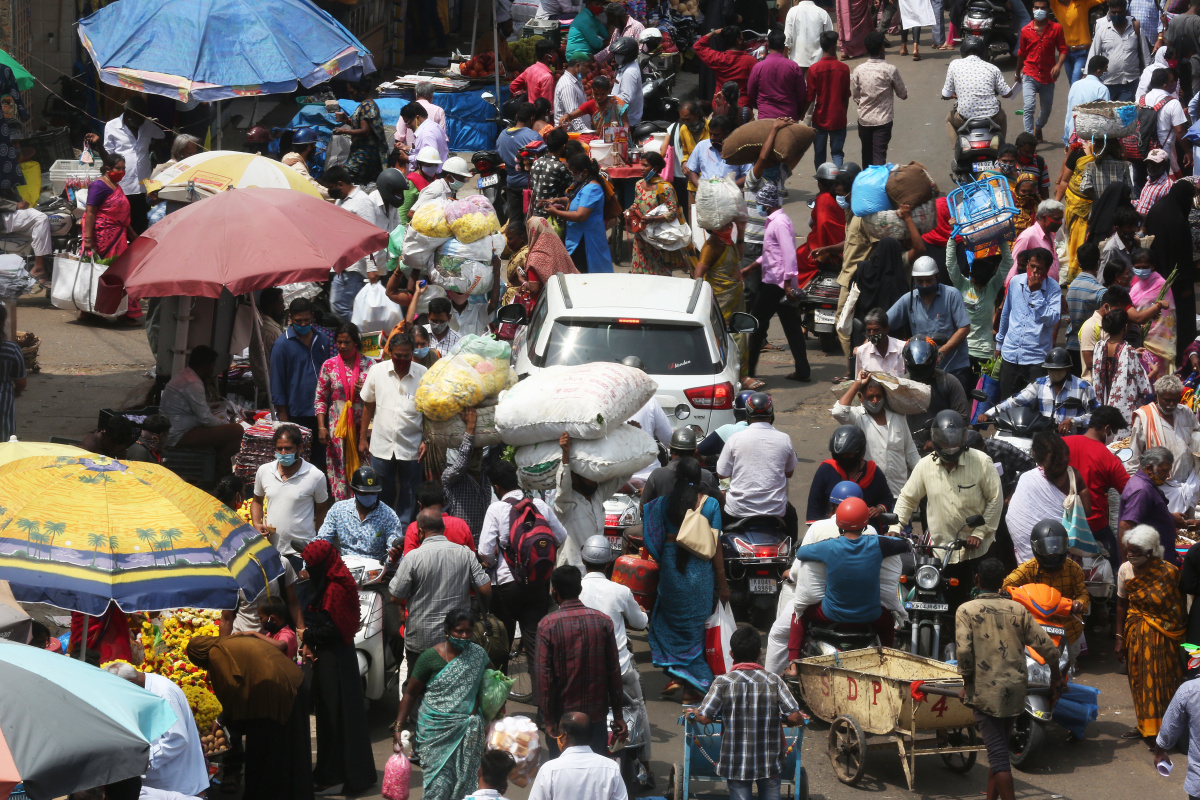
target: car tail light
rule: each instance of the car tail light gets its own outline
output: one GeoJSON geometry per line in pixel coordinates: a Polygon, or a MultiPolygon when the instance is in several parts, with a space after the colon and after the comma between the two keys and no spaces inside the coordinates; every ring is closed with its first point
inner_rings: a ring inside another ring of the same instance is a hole
{"type": "Polygon", "coordinates": [[[734,394],[734,386],[729,382],[716,384],[688,389],[683,393],[694,407],[715,410],[727,410],[732,409],[734,394]]]}

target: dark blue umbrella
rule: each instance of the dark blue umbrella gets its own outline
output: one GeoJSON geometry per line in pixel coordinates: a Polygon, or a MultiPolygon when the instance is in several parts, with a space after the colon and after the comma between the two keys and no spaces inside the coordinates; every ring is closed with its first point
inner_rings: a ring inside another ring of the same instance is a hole
{"type": "Polygon", "coordinates": [[[97,67],[103,82],[140,92],[164,95],[181,100],[214,101],[239,97],[292,92],[299,84],[307,88],[340,76],[353,81],[375,70],[370,53],[345,27],[307,0],[119,0],[84,18],[79,25],[79,35],[97,67]]]}

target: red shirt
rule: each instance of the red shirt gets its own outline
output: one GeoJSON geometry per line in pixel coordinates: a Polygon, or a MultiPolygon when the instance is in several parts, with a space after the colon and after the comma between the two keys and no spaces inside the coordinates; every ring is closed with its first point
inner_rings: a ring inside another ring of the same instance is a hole
{"type": "Polygon", "coordinates": [[[936,225],[932,230],[924,234],[922,238],[925,243],[937,246],[947,245],[952,231],[952,224],[948,206],[948,199],[944,196],[940,196],[935,200],[936,214],[936,225]]]}
{"type": "Polygon", "coordinates": [[[523,91],[528,92],[528,102],[533,103],[539,98],[545,98],[553,107],[554,99],[554,78],[549,68],[543,62],[536,62],[511,81],[510,89],[513,94],[523,91]]]}
{"type": "Polygon", "coordinates": [[[1099,531],[1109,524],[1109,512],[1108,489],[1112,488],[1120,492],[1124,490],[1129,478],[1121,461],[1104,444],[1085,435],[1071,435],[1063,438],[1070,451],[1070,464],[1079,470],[1090,492],[1093,505],[1088,517],[1089,526],[1092,531],[1099,531]]]}
{"type": "Polygon", "coordinates": [[[1035,27],[1036,23],[1031,21],[1020,32],[1019,52],[1024,56],[1022,74],[1030,77],[1041,84],[1053,83],[1050,73],[1058,58],[1059,53],[1064,54],[1068,51],[1061,25],[1055,22],[1048,22],[1040,34],[1035,27]]]}
{"type": "MultiPolygon", "coordinates": [[[[471,530],[464,520],[444,513],[442,517],[445,528],[445,536],[451,542],[468,547],[473,553],[477,549],[471,530]]],[[[405,534],[403,554],[407,554],[418,547],[417,523],[413,521],[407,528],[405,534]]]]}
{"type": "Polygon", "coordinates": [[[847,108],[850,97],[850,68],[833,56],[825,55],[807,69],[808,98],[814,102],[812,123],[815,128],[825,131],[841,130],[847,128],[847,108]]]}
{"type": "Polygon", "coordinates": [[[739,88],[738,106],[743,107],[749,106],[748,84],[750,73],[757,64],[757,59],[750,53],[740,50],[716,51],[707,44],[711,34],[707,34],[695,42],[693,49],[697,57],[713,71],[717,92],[727,81],[736,81],[739,88]]]}

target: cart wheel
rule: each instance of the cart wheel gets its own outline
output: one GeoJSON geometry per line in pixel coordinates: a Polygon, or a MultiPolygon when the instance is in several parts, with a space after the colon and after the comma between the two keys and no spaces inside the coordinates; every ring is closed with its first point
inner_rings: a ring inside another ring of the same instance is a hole
{"type": "Polygon", "coordinates": [[[843,715],[836,718],[830,727],[828,750],[831,763],[839,780],[848,785],[855,785],[860,779],[864,771],[866,752],[866,741],[862,729],[852,716],[843,715]]]}
{"type": "Polygon", "coordinates": [[[800,774],[795,793],[795,800],[809,800],[809,783],[807,770],[800,766],[800,774]]]}
{"type": "Polygon", "coordinates": [[[687,792],[687,788],[683,781],[683,764],[680,762],[675,762],[672,766],[668,781],[668,785],[666,791],[666,797],[676,800],[686,800],[687,792]]]}
{"type": "MultiPolygon", "coordinates": [[[[974,727],[940,730],[937,735],[939,746],[948,747],[961,747],[977,745],[980,740],[974,727]]],[[[974,752],[964,753],[943,754],[941,757],[947,769],[957,773],[967,773],[976,763],[978,753],[974,752]]]]}

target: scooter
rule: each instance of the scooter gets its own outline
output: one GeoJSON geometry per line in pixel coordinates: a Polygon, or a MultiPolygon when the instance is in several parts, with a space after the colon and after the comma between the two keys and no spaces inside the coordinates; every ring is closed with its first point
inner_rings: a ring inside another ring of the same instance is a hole
{"type": "Polygon", "coordinates": [[[958,586],[958,579],[945,577],[946,568],[953,553],[963,548],[966,543],[961,537],[964,531],[981,526],[986,522],[981,515],[973,515],[967,519],[950,544],[941,546],[932,544],[927,531],[920,543],[914,545],[914,564],[911,572],[901,575],[900,582],[907,590],[902,589],[905,609],[909,614],[909,651],[923,657],[949,661],[955,659],[954,626],[954,614],[957,609],[952,609],[945,594],[946,588],[958,586]],[[947,632],[950,640],[943,649],[941,643],[943,631],[947,632]]]}
{"type": "Polygon", "coordinates": [[[641,759],[642,749],[649,742],[640,737],[640,733],[643,729],[642,720],[647,711],[644,703],[635,706],[626,694],[622,714],[627,732],[625,736],[618,738],[611,728],[613,720],[612,711],[608,712],[607,720],[609,728],[607,742],[609,751],[618,762],[622,778],[628,790],[636,791],[649,786],[653,786],[653,779],[641,759]]]}
{"type": "MultiPolygon", "coordinates": [[[[81,244],[81,211],[63,197],[55,197],[38,203],[36,209],[48,217],[51,235],[53,252],[78,252],[81,244]]],[[[33,259],[32,242],[30,237],[22,233],[0,233],[0,254],[16,254],[26,257],[27,264],[31,264],[33,259]]],[[[49,274],[52,259],[47,258],[46,269],[49,274]]]]}
{"type": "MultiPolygon", "coordinates": [[[[983,39],[989,60],[1004,56],[1015,54],[1017,47],[1017,35],[1012,12],[1006,0],[969,0],[963,15],[961,29],[964,36],[977,36],[983,39]]],[[[1009,2],[1020,2],[1023,0],[1009,0],[1009,2]]]]}
{"type": "Polygon", "coordinates": [[[1100,552],[1094,555],[1083,555],[1081,566],[1084,572],[1086,586],[1090,599],[1089,608],[1086,618],[1088,628],[1097,632],[1104,632],[1109,629],[1111,602],[1116,593],[1115,578],[1106,548],[1101,545],[1100,552]]]}
{"type": "Polygon", "coordinates": [[[680,103],[672,94],[675,87],[676,75],[675,71],[661,71],[647,61],[642,67],[643,119],[661,121],[669,126],[678,120],[680,103]]]}
{"type": "MultiPolygon", "coordinates": [[[[1038,432],[1056,429],[1058,413],[1061,409],[1078,410],[1083,409],[1083,402],[1074,396],[1054,404],[1050,418],[1032,408],[1018,405],[1009,408],[991,417],[987,423],[976,423],[981,425],[994,424],[996,429],[995,438],[1011,445],[1028,454],[1031,450],[1033,436],[1038,432]]],[[[973,399],[986,403],[989,398],[980,390],[973,390],[970,394],[973,399]]]]}
{"type": "Polygon", "coordinates": [[[604,502],[604,534],[608,540],[613,553],[613,558],[629,553],[637,553],[642,545],[642,522],[640,496],[643,486],[642,482],[631,479],[614,494],[604,502]]]}
{"type": "Polygon", "coordinates": [[[798,306],[805,319],[806,328],[816,334],[823,352],[830,353],[841,350],[836,329],[836,312],[841,288],[837,282],[838,271],[834,269],[822,269],[802,290],[803,296],[798,302],[798,306]]]}
{"type": "Polygon", "coordinates": [[[957,131],[951,166],[951,178],[955,183],[960,185],[973,182],[979,179],[982,172],[995,170],[998,151],[1003,144],[1003,138],[999,125],[989,117],[974,117],[964,121],[957,131]]]}
{"type": "MultiPolygon", "coordinates": [[[[1014,766],[1020,766],[1041,747],[1046,735],[1046,728],[1052,720],[1053,696],[1050,667],[1036,651],[1027,646],[1025,655],[1027,674],[1027,687],[1024,713],[1019,716],[1014,723],[1008,746],[1010,763],[1014,766]]],[[[1067,675],[1068,657],[1064,628],[1061,624],[1061,618],[1071,615],[1072,601],[1062,596],[1058,590],[1044,584],[1029,584],[1007,590],[1010,597],[1029,611],[1059,649],[1058,667],[1062,675],[1067,675]]]]}
{"type": "Polygon", "coordinates": [[[498,219],[502,225],[507,221],[508,215],[506,201],[507,172],[505,163],[497,151],[477,151],[472,154],[471,160],[479,176],[477,180],[477,186],[480,192],[492,205],[496,212],[498,219]]]}
{"type": "Polygon", "coordinates": [[[398,677],[400,663],[392,649],[399,631],[390,631],[384,621],[384,613],[390,598],[386,589],[388,576],[398,562],[386,562],[351,554],[343,554],[342,558],[359,588],[360,624],[354,642],[365,698],[369,701],[377,701],[385,697],[387,684],[394,675],[398,677]]]}
{"type": "Polygon", "coordinates": [[[791,565],[793,542],[785,531],[783,520],[776,517],[756,516],[737,520],[727,524],[720,537],[726,575],[731,594],[731,605],[736,610],[749,611],[756,621],[769,625],[774,618],[782,575],[791,565]]]}

